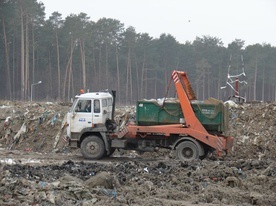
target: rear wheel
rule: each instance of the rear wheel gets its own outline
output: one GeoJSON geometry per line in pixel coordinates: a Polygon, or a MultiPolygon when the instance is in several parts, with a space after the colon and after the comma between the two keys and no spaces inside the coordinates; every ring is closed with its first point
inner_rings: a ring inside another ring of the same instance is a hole
{"type": "Polygon", "coordinates": [[[200,158],[199,157],[199,150],[197,146],[197,145],[190,141],[184,141],[179,144],[176,149],[176,156],[177,156],[179,160],[184,161],[189,161],[200,158]]]}
{"type": "Polygon", "coordinates": [[[82,141],[81,146],[81,152],[84,157],[88,159],[99,159],[103,157],[105,150],[104,142],[103,141],[100,137],[96,136],[88,136],[82,141]]]}
{"type": "Polygon", "coordinates": [[[209,152],[209,148],[210,147],[206,146],[204,148],[204,154],[198,158],[202,160],[204,159],[208,156],[209,152]]]}

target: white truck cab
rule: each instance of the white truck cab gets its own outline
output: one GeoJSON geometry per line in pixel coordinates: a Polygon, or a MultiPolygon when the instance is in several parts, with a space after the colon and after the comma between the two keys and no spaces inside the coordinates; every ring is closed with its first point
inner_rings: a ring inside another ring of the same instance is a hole
{"type": "Polygon", "coordinates": [[[99,124],[105,124],[106,120],[112,118],[112,107],[113,97],[110,93],[106,92],[92,92],[90,93],[86,93],[75,96],[75,100],[70,110],[67,115],[67,121],[68,125],[67,130],[67,135],[70,139],[73,134],[77,134],[81,133],[84,129],[88,128],[92,128],[99,124]]]}

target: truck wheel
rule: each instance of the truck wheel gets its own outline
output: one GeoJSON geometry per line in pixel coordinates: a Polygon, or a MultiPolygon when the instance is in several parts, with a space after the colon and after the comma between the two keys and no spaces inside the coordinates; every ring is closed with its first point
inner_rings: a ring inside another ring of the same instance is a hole
{"type": "Polygon", "coordinates": [[[193,142],[189,141],[184,141],[179,144],[176,149],[176,156],[177,156],[179,160],[184,161],[189,161],[200,158],[199,157],[199,150],[198,148],[193,142]]]}
{"type": "Polygon", "coordinates": [[[199,155],[199,159],[203,160],[204,159],[208,156],[209,152],[209,148],[207,147],[205,147],[204,150],[204,155],[200,156],[199,155]]]}
{"type": "Polygon", "coordinates": [[[99,159],[103,157],[105,150],[104,143],[100,137],[96,136],[88,136],[82,141],[81,146],[81,152],[83,156],[87,159],[99,159]]]}

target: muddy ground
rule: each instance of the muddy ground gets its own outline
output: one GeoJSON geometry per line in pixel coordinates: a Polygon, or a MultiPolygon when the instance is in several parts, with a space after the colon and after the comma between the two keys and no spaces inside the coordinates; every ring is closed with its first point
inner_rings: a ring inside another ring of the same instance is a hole
{"type": "MultiPolygon", "coordinates": [[[[276,103],[257,103],[238,105],[230,108],[230,129],[228,134],[235,137],[234,147],[229,155],[222,160],[210,154],[206,159],[190,162],[181,162],[175,159],[174,153],[162,149],[157,152],[139,154],[135,152],[116,151],[113,156],[99,161],[87,161],[80,154],[79,150],[72,150],[67,147],[65,132],[61,129],[65,115],[71,105],[59,103],[43,102],[36,103],[0,101],[0,205],[165,205],[276,205],[276,164],[275,160],[276,154],[276,103]]],[[[118,116],[127,110],[136,111],[133,107],[116,109],[118,116]]]]}

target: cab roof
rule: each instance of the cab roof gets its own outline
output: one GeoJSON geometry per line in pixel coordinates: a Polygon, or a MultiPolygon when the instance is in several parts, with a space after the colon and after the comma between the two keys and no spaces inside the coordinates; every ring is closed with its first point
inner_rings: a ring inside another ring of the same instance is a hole
{"type": "Polygon", "coordinates": [[[80,98],[95,99],[108,98],[112,98],[112,95],[110,93],[106,92],[90,92],[88,93],[80,94],[75,96],[76,98],[80,98]]]}

